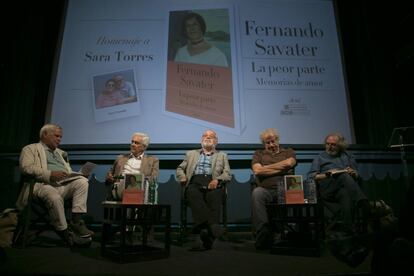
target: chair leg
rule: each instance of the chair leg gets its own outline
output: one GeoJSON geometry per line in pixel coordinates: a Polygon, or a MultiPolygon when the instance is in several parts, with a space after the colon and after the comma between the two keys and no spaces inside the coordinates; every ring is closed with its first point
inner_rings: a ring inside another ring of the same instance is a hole
{"type": "Polygon", "coordinates": [[[24,218],[23,233],[22,248],[25,248],[27,244],[27,241],[29,233],[29,225],[31,221],[32,207],[33,199],[33,195],[34,185],[35,183],[33,179],[30,182],[28,200],[26,208],[25,206],[24,214],[24,218]]]}
{"type": "Polygon", "coordinates": [[[224,231],[224,235],[223,236],[227,238],[228,234],[228,230],[227,217],[227,199],[225,198],[223,199],[222,210],[222,222],[224,231]]]}
{"type": "Polygon", "coordinates": [[[184,199],[182,199],[181,202],[180,220],[179,231],[179,241],[182,245],[183,244],[187,234],[187,205],[184,199]]]}

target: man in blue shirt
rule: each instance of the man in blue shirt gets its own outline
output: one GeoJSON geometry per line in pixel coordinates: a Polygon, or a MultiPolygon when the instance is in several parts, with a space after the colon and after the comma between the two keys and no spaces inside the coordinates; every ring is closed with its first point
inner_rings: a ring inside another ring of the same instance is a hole
{"type": "Polygon", "coordinates": [[[369,204],[367,198],[363,193],[357,182],[358,176],[358,171],[357,164],[354,158],[350,153],[346,151],[347,145],[342,134],[338,133],[331,133],[326,136],[325,141],[325,152],[320,153],[313,161],[308,176],[318,182],[319,188],[320,200],[327,203],[335,203],[339,204],[342,214],[342,218],[344,226],[343,230],[346,232],[354,232],[354,214],[357,206],[362,208],[364,215],[368,215],[369,209],[369,204]]]}

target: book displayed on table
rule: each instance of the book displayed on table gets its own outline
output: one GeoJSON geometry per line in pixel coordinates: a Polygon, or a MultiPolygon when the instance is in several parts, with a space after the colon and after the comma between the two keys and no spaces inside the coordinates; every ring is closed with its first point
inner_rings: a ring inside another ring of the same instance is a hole
{"type": "Polygon", "coordinates": [[[142,175],[140,174],[126,174],[124,179],[125,183],[125,187],[122,198],[122,203],[125,204],[143,204],[144,202],[144,179],[142,175]]]}
{"type": "Polygon", "coordinates": [[[285,200],[286,204],[303,204],[304,202],[304,194],[303,183],[303,179],[301,175],[286,175],[284,176],[285,188],[285,200]]]}
{"type": "Polygon", "coordinates": [[[140,174],[126,174],[123,179],[125,188],[123,192],[122,199],[122,204],[158,204],[158,184],[156,178],[151,181],[147,178],[140,174]]]}

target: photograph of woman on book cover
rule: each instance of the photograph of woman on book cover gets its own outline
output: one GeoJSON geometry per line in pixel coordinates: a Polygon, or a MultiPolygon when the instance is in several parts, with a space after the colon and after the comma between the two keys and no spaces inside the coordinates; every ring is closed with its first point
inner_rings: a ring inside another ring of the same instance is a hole
{"type": "Polygon", "coordinates": [[[169,48],[169,60],[173,60],[179,62],[212,65],[225,67],[229,66],[231,62],[230,51],[230,38],[228,22],[228,11],[224,9],[212,9],[210,10],[192,10],[176,11],[170,12],[169,48]]]}
{"type": "Polygon", "coordinates": [[[237,121],[238,115],[234,112],[239,109],[238,97],[233,90],[233,77],[232,48],[234,33],[230,25],[230,8],[215,8],[213,9],[201,9],[175,10],[169,12],[169,21],[167,73],[167,85],[165,103],[165,110],[170,115],[178,115],[177,118],[184,119],[211,127],[211,123],[232,131],[239,126],[237,121]]]}
{"type": "Polygon", "coordinates": [[[289,190],[303,190],[302,180],[301,177],[295,176],[286,176],[286,189],[289,190]]]}

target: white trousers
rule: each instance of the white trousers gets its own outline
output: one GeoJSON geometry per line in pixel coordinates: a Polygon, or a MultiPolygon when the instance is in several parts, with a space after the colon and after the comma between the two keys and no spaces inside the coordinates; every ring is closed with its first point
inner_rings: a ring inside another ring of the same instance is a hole
{"type": "Polygon", "coordinates": [[[89,184],[87,179],[83,177],[69,182],[62,186],[56,187],[46,184],[36,183],[34,187],[34,196],[40,198],[46,205],[49,211],[49,215],[51,220],[51,223],[57,231],[61,231],[67,229],[67,223],[64,206],[64,201],[71,199],[72,201],[72,213],[87,213],[87,201],[89,184]]]}

